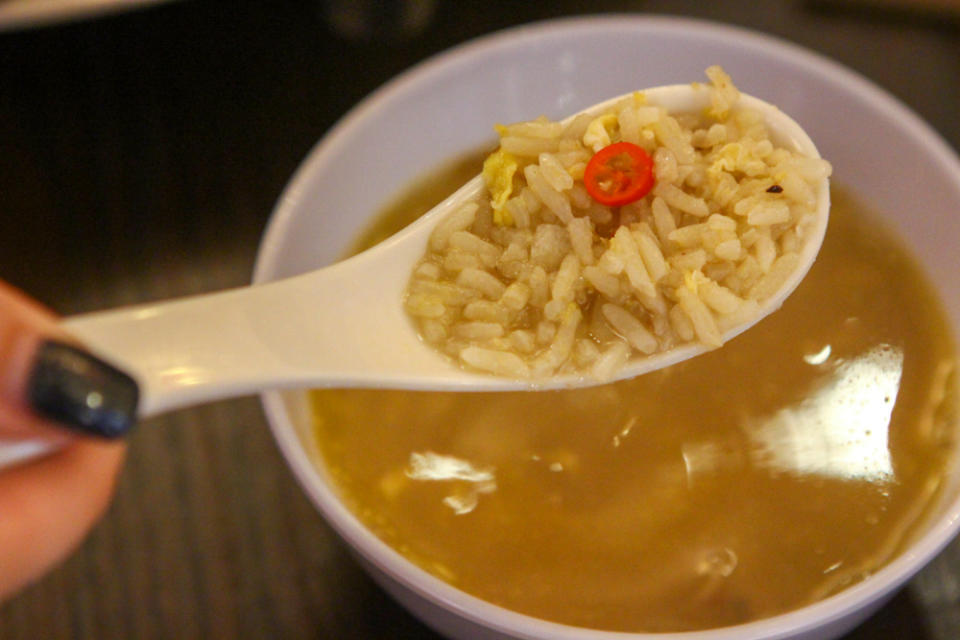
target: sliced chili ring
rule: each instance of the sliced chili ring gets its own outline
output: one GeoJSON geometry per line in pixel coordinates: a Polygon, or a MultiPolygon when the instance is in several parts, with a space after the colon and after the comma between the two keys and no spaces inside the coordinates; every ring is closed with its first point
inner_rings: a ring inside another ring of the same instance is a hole
{"type": "Polygon", "coordinates": [[[603,148],[592,156],[584,171],[584,185],[591,197],[599,203],[608,206],[622,206],[641,199],[652,189],[655,178],[653,172],[653,161],[647,152],[637,145],[629,142],[618,142],[603,148]]]}

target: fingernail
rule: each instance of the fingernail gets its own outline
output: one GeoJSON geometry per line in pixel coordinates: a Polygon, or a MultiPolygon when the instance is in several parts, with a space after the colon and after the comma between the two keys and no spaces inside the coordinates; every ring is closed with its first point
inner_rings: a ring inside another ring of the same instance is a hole
{"type": "Polygon", "coordinates": [[[77,431],[107,438],[115,438],[123,435],[132,428],[136,420],[139,392],[137,384],[129,375],[83,350],[61,342],[50,340],[39,345],[27,386],[27,401],[36,413],[77,431]]]}

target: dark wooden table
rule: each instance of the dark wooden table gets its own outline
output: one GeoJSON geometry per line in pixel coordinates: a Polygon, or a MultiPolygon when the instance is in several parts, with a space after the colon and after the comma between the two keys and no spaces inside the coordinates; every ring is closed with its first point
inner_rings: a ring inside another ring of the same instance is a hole
{"type": "MultiPolygon", "coordinates": [[[[66,314],[240,285],[249,280],[259,235],[285,182],[315,141],[360,98],[405,68],[460,41],[514,24],[581,11],[582,2],[511,2],[507,0],[436,0],[431,20],[419,34],[352,40],[330,26],[328,4],[317,0],[182,0],[139,11],[81,22],[0,33],[0,275],[66,314]]],[[[130,440],[131,452],[112,509],[75,556],[44,579],[0,607],[0,638],[436,638],[370,582],[306,500],[275,448],[257,400],[248,398],[178,412],[143,423],[130,440]]],[[[794,40],[855,68],[910,104],[955,147],[960,149],[960,18],[956,13],[876,7],[863,1],[593,1],[591,10],[685,14],[743,25],[794,40]]],[[[960,543],[955,543],[850,639],[904,638],[950,640],[960,637],[960,543]]]]}

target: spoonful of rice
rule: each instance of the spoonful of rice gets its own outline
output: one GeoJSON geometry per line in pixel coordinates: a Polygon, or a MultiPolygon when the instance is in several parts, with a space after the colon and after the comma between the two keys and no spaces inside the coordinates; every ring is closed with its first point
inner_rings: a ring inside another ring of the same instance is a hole
{"type": "Polygon", "coordinates": [[[277,282],[186,299],[68,318],[64,325],[92,351],[130,372],[141,384],[143,416],[223,397],[282,387],[381,387],[462,391],[547,389],[595,384],[640,375],[717,348],[780,307],[811,267],[822,242],[828,220],[830,167],[798,124],[775,107],[738,91],[719,67],[709,68],[709,83],[658,87],[605,101],[559,123],[542,119],[499,127],[500,146],[484,163],[483,172],[408,228],[368,251],[327,268],[277,282]]]}

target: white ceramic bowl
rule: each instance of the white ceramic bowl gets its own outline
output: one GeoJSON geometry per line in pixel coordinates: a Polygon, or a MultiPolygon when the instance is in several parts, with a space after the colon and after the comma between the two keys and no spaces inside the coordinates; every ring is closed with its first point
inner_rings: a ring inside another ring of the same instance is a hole
{"type": "MultiPolygon", "coordinates": [[[[601,18],[561,20],[513,29],[465,44],[413,68],[368,97],[331,130],[307,158],[278,203],[260,251],[255,280],[264,281],[298,273],[333,261],[385,202],[412,179],[459,152],[472,149],[492,139],[492,123],[527,119],[544,114],[556,119],[605,98],[639,88],[700,79],[709,64],[723,64],[742,89],[778,105],[803,125],[835,168],[835,178],[883,214],[908,213],[889,220],[923,260],[928,274],[941,284],[940,291],[956,335],[960,335],[960,279],[955,277],[955,253],[960,237],[960,161],[939,136],[894,98],[859,76],[822,57],[781,41],[738,29],[682,19],[618,16],[601,18]]],[[[960,482],[954,476],[925,532],[906,552],[869,579],[817,604],[750,624],[708,631],[673,634],[604,633],[549,623],[501,609],[459,591],[415,567],[376,538],[338,501],[316,452],[303,393],[267,393],[262,400],[279,445],[308,495],[379,583],[410,610],[439,631],[455,638],[643,639],[730,640],[837,637],[863,620],[950,541],[960,525],[960,482]]]]}

